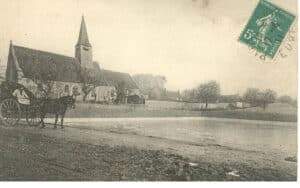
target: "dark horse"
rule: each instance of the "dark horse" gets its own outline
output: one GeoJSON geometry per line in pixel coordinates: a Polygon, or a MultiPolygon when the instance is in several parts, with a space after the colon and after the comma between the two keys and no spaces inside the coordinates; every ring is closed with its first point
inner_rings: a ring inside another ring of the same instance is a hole
{"type": "Polygon", "coordinates": [[[59,115],[61,116],[61,128],[64,128],[63,124],[63,120],[68,107],[75,109],[75,98],[74,100],[73,96],[64,96],[57,99],[49,99],[43,100],[40,105],[40,113],[42,128],[46,127],[45,126],[44,121],[46,114],[54,114],[55,116],[55,123],[54,128],[57,128],[57,123],[59,115]]]}

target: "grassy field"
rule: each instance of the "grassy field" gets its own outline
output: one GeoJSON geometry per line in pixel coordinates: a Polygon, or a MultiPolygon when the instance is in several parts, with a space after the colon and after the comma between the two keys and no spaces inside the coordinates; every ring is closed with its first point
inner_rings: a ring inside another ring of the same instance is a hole
{"type": "Polygon", "coordinates": [[[295,114],[289,114],[266,112],[257,111],[237,110],[225,110],[223,111],[203,111],[201,114],[201,116],[209,117],[228,118],[240,119],[257,120],[272,121],[291,122],[297,122],[297,115],[295,114]]]}
{"type": "Polygon", "coordinates": [[[238,119],[261,120],[272,121],[293,122],[297,122],[297,109],[288,105],[280,104],[271,104],[265,111],[261,108],[253,108],[233,110],[225,109],[220,110],[216,110],[210,109],[209,111],[201,110],[195,110],[164,108],[157,108],[153,109],[143,105],[108,105],[92,104],[78,103],[75,109],[71,110],[67,113],[67,117],[74,117],[78,118],[83,117],[97,118],[128,117],[202,117],[210,117],[231,118],[238,119]]]}

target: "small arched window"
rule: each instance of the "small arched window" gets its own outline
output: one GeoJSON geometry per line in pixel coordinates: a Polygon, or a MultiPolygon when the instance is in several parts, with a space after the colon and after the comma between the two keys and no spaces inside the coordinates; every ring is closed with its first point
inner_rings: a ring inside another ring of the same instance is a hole
{"type": "Polygon", "coordinates": [[[79,94],[80,96],[79,90],[77,86],[74,86],[72,89],[72,95],[78,96],[79,94]]]}
{"type": "Polygon", "coordinates": [[[65,93],[69,94],[70,92],[70,90],[69,85],[65,85],[64,90],[65,93]]]}

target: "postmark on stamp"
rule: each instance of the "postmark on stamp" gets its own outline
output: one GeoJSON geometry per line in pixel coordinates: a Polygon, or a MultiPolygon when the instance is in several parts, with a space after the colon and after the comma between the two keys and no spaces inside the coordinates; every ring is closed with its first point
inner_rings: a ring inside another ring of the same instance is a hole
{"type": "Polygon", "coordinates": [[[295,16],[279,7],[265,0],[260,0],[252,15],[245,28],[239,37],[239,41],[246,44],[251,48],[256,50],[261,53],[270,58],[273,59],[277,52],[280,46],[288,32],[292,24],[295,19],[295,16]]]}

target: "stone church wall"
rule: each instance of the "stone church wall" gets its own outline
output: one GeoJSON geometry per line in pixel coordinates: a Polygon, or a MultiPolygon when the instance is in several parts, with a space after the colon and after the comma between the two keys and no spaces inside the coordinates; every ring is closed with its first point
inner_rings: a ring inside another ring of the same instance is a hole
{"type": "MultiPolygon", "coordinates": [[[[64,95],[71,95],[75,92],[76,94],[78,91],[79,95],[77,96],[76,97],[76,101],[83,101],[82,83],[66,82],[54,81],[52,87],[52,92],[50,93],[50,97],[53,98],[58,98],[64,95]]],[[[89,93],[86,99],[86,101],[95,101],[96,98],[96,102],[109,102],[112,100],[111,97],[115,90],[115,88],[111,86],[99,86],[89,93]]],[[[37,95],[38,91],[37,84],[30,79],[26,78],[23,78],[18,82],[23,85],[30,90],[33,94],[37,95]]]]}

